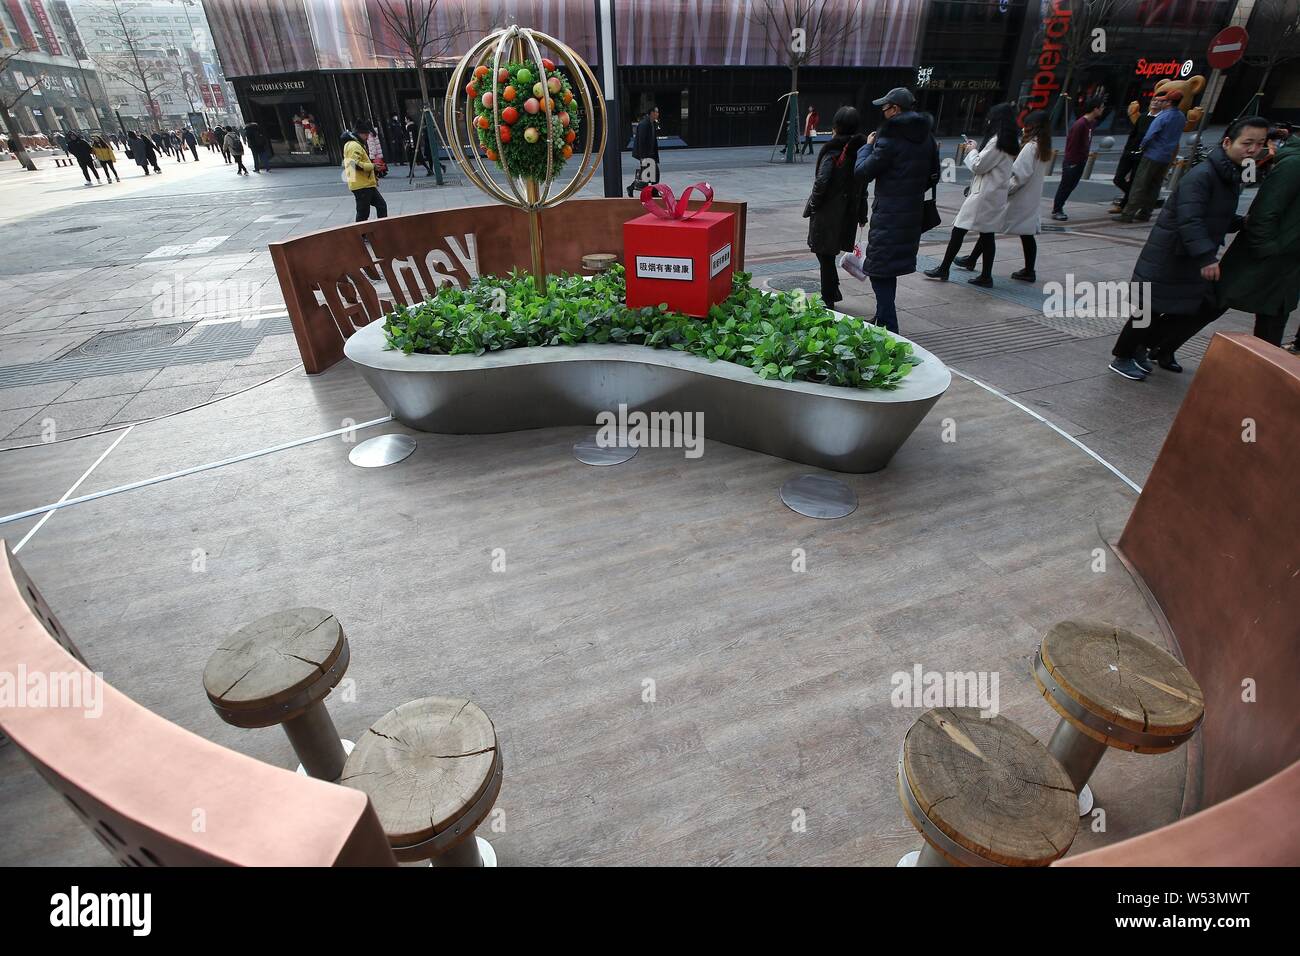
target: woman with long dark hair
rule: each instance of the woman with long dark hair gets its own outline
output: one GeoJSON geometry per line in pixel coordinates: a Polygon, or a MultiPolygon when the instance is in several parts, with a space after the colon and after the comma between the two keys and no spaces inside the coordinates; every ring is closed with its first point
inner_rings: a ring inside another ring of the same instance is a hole
{"type": "Polygon", "coordinates": [[[955,220],[950,241],[942,263],[937,267],[923,272],[928,278],[947,281],[951,264],[955,260],[967,233],[973,231],[979,233],[979,240],[972,255],[983,257],[982,273],[968,281],[973,285],[991,286],[996,232],[1002,230],[1013,163],[1020,149],[1014,107],[1011,103],[1000,103],[989,110],[984,141],[977,146],[969,139],[965,163],[974,175],[966,198],[955,220]]]}
{"type": "Polygon", "coordinates": [[[867,221],[866,183],[855,179],[854,171],[858,151],[867,141],[859,131],[862,122],[856,108],[846,106],[839,109],[833,117],[833,137],[821,147],[817,158],[814,185],[803,214],[809,221],[808,245],[818,258],[821,276],[821,297],[828,307],[834,308],[841,298],[836,260],[839,253],[853,249],[856,228],[867,221]]]}
{"type": "MultiPolygon", "coordinates": [[[[1020,236],[1025,262],[1024,268],[1011,274],[1011,278],[1028,282],[1036,282],[1035,270],[1037,249],[1036,236],[1041,230],[1041,216],[1040,209],[1044,181],[1051,161],[1052,145],[1049,114],[1043,110],[1036,110],[1026,115],[1021,135],[1022,145],[1019,154],[1013,163],[1004,223],[1001,234],[1020,236]]],[[[955,264],[964,269],[973,270],[982,250],[978,242],[976,248],[969,256],[955,260],[955,264]]]]}

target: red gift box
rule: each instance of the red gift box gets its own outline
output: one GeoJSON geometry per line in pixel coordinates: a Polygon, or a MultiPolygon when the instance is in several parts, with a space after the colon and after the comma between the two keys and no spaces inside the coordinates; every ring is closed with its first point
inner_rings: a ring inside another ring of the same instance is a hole
{"type": "Polygon", "coordinates": [[[652,214],[644,215],[624,223],[624,254],[627,306],[633,308],[666,304],[670,310],[698,317],[706,316],[711,306],[726,299],[731,294],[733,269],[732,260],[735,225],[733,213],[701,212],[687,218],[671,219],[652,214]]]}

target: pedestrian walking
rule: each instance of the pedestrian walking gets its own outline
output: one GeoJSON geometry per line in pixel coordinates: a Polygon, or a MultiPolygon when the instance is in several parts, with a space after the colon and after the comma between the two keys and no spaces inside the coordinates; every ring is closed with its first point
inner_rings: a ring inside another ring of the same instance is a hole
{"type": "Polygon", "coordinates": [[[76,132],[68,134],[67,149],[70,155],[77,160],[84,177],[86,186],[92,186],[100,182],[99,170],[95,167],[95,158],[91,145],[76,132]],[[91,180],[92,171],[95,179],[94,184],[91,180]]]}
{"type": "Polygon", "coordinates": [[[858,152],[854,172],[863,185],[874,183],[874,195],[863,268],[871,283],[876,303],[874,322],[892,332],[899,332],[896,310],[897,278],[915,272],[920,239],[924,231],[923,214],[926,193],[940,180],[939,148],[932,131],[933,124],[929,115],[915,111],[915,98],[909,90],[899,87],[872,102],[883,111],[884,121],[858,152]]]}
{"type": "Polygon", "coordinates": [[[1140,143],[1142,157],[1134,176],[1127,201],[1119,217],[1119,222],[1148,221],[1157,203],[1166,172],[1176,156],[1186,119],[1178,105],[1182,94],[1178,91],[1172,91],[1166,95],[1152,99],[1157,112],[1140,143]]]}
{"type": "Polygon", "coordinates": [[[929,278],[947,282],[951,264],[955,259],[967,234],[972,231],[980,235],[971,257],[982,257],[982,272],[968,280],[970,284],[985,287],[993,286],[992,271],[995,253],[995,234],[1003,228],[1014,161],[1020,152],[1014,105],[1000,102],[989,110],[984,139],[978,146],[971,140],[967,139],[968,149],[963,163],[974,173],[968,194],[955,218],[950,240],[941,264],[922,273],[929,278]]]}
{"type": "Polygon", "coordinates": [[[1109,368],[1125,378],[1141,382],[1153,368],[1152,362],[1169,371],[1182,372],[1175,353],[1190,337],[1223,314],[1216,286],[1222,275],[1217,253],[1227,234],[1239,230],[1244,222],[1236,211],[1243,184],[1243,165],[1263,150],[1268,130],[1268,121],[1256,116],[1234,122],[1206,159],[1189,170],[1166,202],[1147,239],[1133,273],[1132,282],[1149,291],[1144,297],[1140,325],[1130,316],[1115,343],[1109,368]]]}
{"type": "Polygon", "coordinates": [[[218,126],[215,131],[215,135],[218,147],[222,154],[226,164],[232,164],[231,154],[226,143],[226,136],[229,131],[228,128],[218,126]]]}
{"type": "Polygon", "coordinates": [[[1062,172],[1053,203],[1052,219],[1067,222],[1068,218],[1064,211],[1064,205],[1080,181],[1090,153],[1093,133],[1104,112],[1105,105],[1102,97],[1094,97],[1086,103],[1085,112],[1072,125],[1068,133],[1063,158],[1062,172]]]}
{"type": "Polygon", "coordinates": [[[638,185],[643,186],[660,182],[660,172],[658,138],[658,122],[660,114],[658,106],[652,106],[646,113],[638,125],[635,132],[632,153],[636,166],[633,183],[627,188],[630,198],[638,189],[638,185]]]}
{"type": "Polygon", "coordinates": [[[91,144],[94,157],[98,159],[105,173],[105,183],[109,182],[110,173],[116,182],[121,182],[115,167],[115,153],[106,140],[101,136],[96,136],[91,144]]]}
{"type": "Polygon", "coordinates": [[[270,147],[269,140],[259,124],[255,121],[247,124],[244,131],[253,160],[254,172],[269,171],[269,161],[270,147]]]}
{"type": "MultiPolygon", "coordinates": [[[[1025,264],[1021,270],[1011,273],[1011,278],[1028,282],[1036,282],[1036,235],[1042,230],[1040,209],[1043,187],[1051,160],[1052,142],[1050,131],[1050,116],[1046,111],[1036,110],[1025,116],[1021,137],[1022,146],[1013,164],[1002,234],[1020,236],[1025,264]]],[[[978,246],[968,257],[955,259],[955,264],[966,270],[973,270],[982,250],[978,246]]]]}
{"type": "Polygon", "coordinates": [[[223,148],[232,158],[237,167],[237,175],[248,175],[248,170],[244,167],[242,159],[244,146],[239,134],[231,127],[225,134],[223,141],[223,148]]]}
{"type": "Polygon", "coordinates": [[[809,106],[807,114],[805,119],[803,131],[803,147],[800,154],[804,154],[811,155],[813,151],[813,138],[816,133],[819,120],[819,114],[814,106],[809,106]]]}
{"type": "Polygon", "coordinates": [[[821,147],[817,157],[813,188],[802,215],[809,220],[808,245],[819,261],[821,278],[821,299],[832,309],[842,298],[839,282],[837,260],[839,253],[853,249],[856,228],[867,223],[866,183],[855,176],[857,154],[867,138],[860,133],[861,119],[856,108],[845,106],[838,110],[833,119],[832,139],[821,147]]]}
{"type": "Polygon", "coordinates": [[[1262,183],[1250,207],[1244,228],[1235,238],[1221,261],[1221,278],[1217,290],[1219,308],[1239,310],[1255,314],[1254,336],[1281,347],[1287,320],[1300,302],[1300,138],[1284,138],[1272,157],[1270,174],[1262,183]]]}
{"type": "Polygon", "coordinates": [[[182,133],[182,138],[184,145],[188,147],[196,163],[199,159],[197,149],[198,141],[192,129],[186,127],[182,133]]]}
{"type": "Polygon", "coordinates": [[[140,135],[133,131],[129,131],[127,135],[127,154],[143,171],[146,176],[150,175],[149,169],[151,164],[159,172],[153,151],[153,145],[148,138],[140,135]]]}
{"type": "Polygon", "coordinates": [[[368,220],[371,207],[375,209],[377,218],[387,218],[387,206],[377,187],[376,164],[371,161],[364,142],[374,130],[369,121],[361,120],[356,123],[355,133],[345,133],[343,137],[343,167],[345,179],[354,198],[356,206],[356,222],[368,220]]]}
{"type": "Polygon", "coordinates": [[[1141,143],[1159,108],[1154,103],[1148,104],[1148,110],[1138,117],[1127,138],[1117,165],[1113,183],[1121,190],[1121,194],[1113,203],[1109,213],[1114,214],[1121,213],[1128,199],[1136,172],[1142,157],[1141,143]]]}
{"type": "Polygon", "coordinates": [[[387,132],[389,140],[389,151],[394,163],[399,165],[406,161],[406,153],[407,135],[405,126],[397,113],[392,113],[387,124],[387,132]]]}

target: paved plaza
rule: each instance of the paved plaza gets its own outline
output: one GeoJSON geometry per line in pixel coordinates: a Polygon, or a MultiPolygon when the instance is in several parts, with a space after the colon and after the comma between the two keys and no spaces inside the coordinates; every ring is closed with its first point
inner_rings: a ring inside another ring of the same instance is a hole
{"type": "MultiPolygon", "coordinates": [[[[1249,331],[1251,318],[1232,312],[1179,353],[1186,370],[1131,383],[1106,369],[1120,318],[1053,313],[1043,287],[1057,281],[1127,282],[1149,227],[1112,223],[1106,161],[1041,237],[1036,285],[1007,278],[1021,263],[1018,242],[1000,242],[993,289],[908,275],[899,282],[899,330],[949,365],[954,381],[886,470],[841,476],[861,505],[844,521],[812,521],[782,507],[776,489],[809,466],[715,441],[699,462],[672,448],[647,448],[619,469],[578,465],[571,448],[591,428],[570,426],[476,435],[416,433],[397,423],[351,361],[306,376],[266,244],[352,222],[354,205],[336,169],[280,170],[241,178],[214,153],[196,163],[164,162],[161,178],[126,170],[123,183],[90,187],[43,155],[37,174],[0,163],[0,218],[13,248],[0,266],[0,513],[5,537],[88,662],[129,699],[200,737],[281,768],[296,762],[285,734],[223,724],[201,689],[206,659],[239,625],[290,606],[328,607],[349,635],[356,692],[329,698],[338,731],[352,741],[395,705],[435,693],[465,695],[493,718],[504,763],[500,830],[481,827],[503,865],[684,863],[890,865],[921,841],[899,807],[898,748],[920,711],[890,703],[889,674],[954,666],[1002,676],[1000,712],[1043,742],[1059,721],[1031,677],[1036,643],[1060,620],[1098,617],[1175,648],[1161,610],[1113,548],[1216,331],[1249,331]],[[383,433],[413,435],[418,450],[398,468],[364,469],[347,464],[353,441],[383,433]]],[[[676,188],[707,179],[719,199],[748,202],[745,268],[770,289],[818,288],[802,213],[813,165],[771,163],[769,148],[665,152],[664,180],[676,188]]],[[[1071,853],[1100,849],[1174,822],[1188,811],[1194,757],[1184,747],[1156,755],[1111,751],[1091,779],[1107,825],[1080,824],[1071,853]]],[[[104,851],[53,790],[9,747],[0,750],[0,805],[7,807],[0,864],[97,864],[104,851]]],[[[482,196],[456,179],[443,186],[396,171],[381,184],[392,215],[478,204],[482,196]]],[[[943,225],[924,236],[921,269],[939,261],[967,175],[939,187],[943,225]]],[[[843,312],[872,317],[870,287],[845,276],[843,312]]]]}

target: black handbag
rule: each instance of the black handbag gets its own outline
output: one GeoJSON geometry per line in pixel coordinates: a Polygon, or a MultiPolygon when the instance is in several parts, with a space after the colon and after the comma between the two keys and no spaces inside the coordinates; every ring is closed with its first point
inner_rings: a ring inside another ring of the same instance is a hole
{"type": "Polygon", "coordinates": [[[941,225],[942,221],[940,214],[937,208],[937,186],[932,186],[931,197],[923,201],[922,231],[928,231],[941,225]]]}

